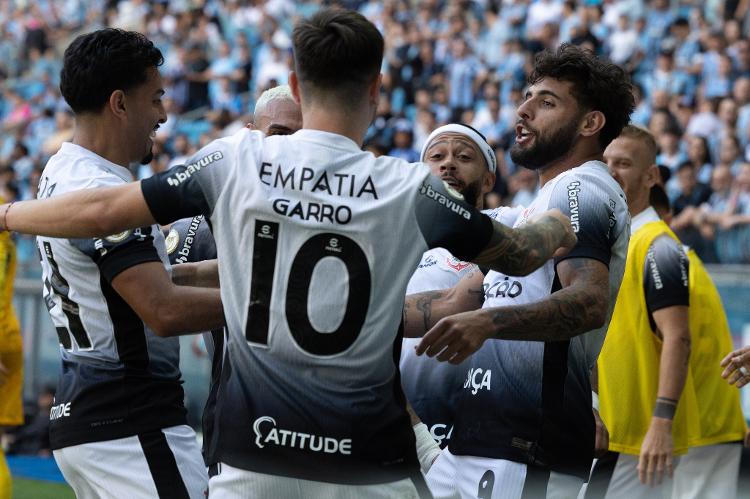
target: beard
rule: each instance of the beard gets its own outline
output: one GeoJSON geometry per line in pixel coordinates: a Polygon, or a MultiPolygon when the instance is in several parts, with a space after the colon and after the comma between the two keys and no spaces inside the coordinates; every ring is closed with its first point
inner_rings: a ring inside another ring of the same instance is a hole
{"type": "Polygon", "coordinates": [[[140,161],[141,166],[142,165],[147,165],[151,163],[154,158],[154,154],[152,150],[150,150],[147,154],[147,155],[143,157],[140,161]]]}
{"type": "Polygon", "coordinates": [[[481,194],[482,180],[481,178],[476,181],[466,186],[461,193],[463,196],[466,203],[473,207],[477,207],[477,201],[481,194]]]}
{"type": "Polygon", "coordinates": [[[510,151],[510,157],[514,163],[528,169],[535,170],[542,169],[554,161],[564,157],[569,153],[577,137],[578,118],[572,120],[563,127],[555,132],[549,137],[544,137],[536,131],[529,128],[534,134],[534,144],[530,147],[525,149],[514,143],[510,151]]]}

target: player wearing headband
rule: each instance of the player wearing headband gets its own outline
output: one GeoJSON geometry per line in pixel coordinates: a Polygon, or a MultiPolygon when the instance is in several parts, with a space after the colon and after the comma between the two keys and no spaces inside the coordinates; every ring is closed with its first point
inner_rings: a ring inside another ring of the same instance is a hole
{"type": "MultiPolygon", "coordinates": [[[[484,136],[468,125],[455,123],[440,127],[433,131],[425,142],[419,159],[429,165],[432,174],[439,177],[449,186],[460,193],[467,203],[480,210],[484,209],[484,195],[491,191],[495,183],[496,167],[496,155],[484,136]]],[[[458,384],[463,382],[463,367],[439,362],[425,356],[416,356],[414,349],[419,340],[409,338],[404,340],[401,356],[402,386],[408,400],[424,425],[415,425],[420,450],[428,449],[432,438],[443,448],[448,444],[452,429],[452,400],[457,392],[458,384]]],[[[407,294],[452,288],[463,278],[479,272],[478,266],[457,259],[444,248],[436,248],[425,252],[407,287],[407,294]]],[[[500,208],[484,212],[502,223],[511,225],[521,209],[500,208]]],[[[436,455],[435,450],[419,453],[423,468],[427,468],[436,455]]]]}

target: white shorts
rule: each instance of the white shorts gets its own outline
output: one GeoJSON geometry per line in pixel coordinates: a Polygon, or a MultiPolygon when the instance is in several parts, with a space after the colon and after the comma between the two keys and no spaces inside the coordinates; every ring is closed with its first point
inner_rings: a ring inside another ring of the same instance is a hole
{"type": "Polygon", "coordinates": [[[417,499],[425,497],[424,493],[420,496],[418,485],[409,478],[390,483],[367,485],[349,485],[326,483],[260,473],[235,468],[220,462],[217,468],[219,473],[210,477],[209,486],[209,498],[215,499],[260,498],[291,499],[417,499]]]}
{"type": "Polygon", "coordinates": [[[65,479],[75,492],[77,499],[102,498],[127,499],[205,499],[208,486],[208,476],[194,432],[189,426],[181,425],[120,439],[89,443],[57,449],[52,453],[65,479]]]}
{"type": "MultiPolygon", "coordinates": [[[[639,460],[639,456],[609,452],[602,458],[597,460],[593,467],[591,477],[587,485],[585,493],[581,497],[588,499],[668,499],[672,498],[673,479],[666,475],[662,478],[661,484],[650,486],[642,484],[639,479],[637,467],[639,460]]],[[[675,473],[682,466],[681,458],[675,457],[672,462],[675,473]]]]}
{"type": "Polygon", "coordinates": [[[737,495],[739,472],[742,449],[742,443],[727,443],[714,445],[696,447],[690,448],[688,454],[682,457],[679,466],[675,471],[673,493],[673,499],[735,499],[737,495]]]}
{"type": "Polygon", "coordinates": [[[544,471],[524,464],[506,460],[471,456],[462,456],[454,455],[445,448],[427,473],[427,482],[435,499],[466,499],[470,498],[491,499],[576,499],[584,482],[581,478],[570,475],[544,471]]]}

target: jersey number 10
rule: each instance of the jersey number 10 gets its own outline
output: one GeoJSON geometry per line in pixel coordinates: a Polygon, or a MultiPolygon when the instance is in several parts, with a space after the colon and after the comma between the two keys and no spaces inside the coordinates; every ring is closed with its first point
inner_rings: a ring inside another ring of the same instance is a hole
{"type": "MultiPolygon", "coordinates": [[[[311,237],[304,242],[294,257],[289,268],[286,290],[286,301],[285,314],[289,329],[297,345],[309,354],[325,356],[338,354],[349,348],[358,337],[366,319],[370,299],[371,273],[365,253],[355,241],[344,235],[332,233],[320,233],[311,237]],[[339,258],[346,267],[349,279],[349,294],[343,319],[335,331],[325,334],[315,329],[308,315],[308,303],[313,272],[317,264],[325,257],[339,258]]],[[[246,332],[246,339],[250,342],[263,345],[268,345],[270,313],[279,231],[279,223],[256,219],[255,230],[252,276],[246,332]]]]}

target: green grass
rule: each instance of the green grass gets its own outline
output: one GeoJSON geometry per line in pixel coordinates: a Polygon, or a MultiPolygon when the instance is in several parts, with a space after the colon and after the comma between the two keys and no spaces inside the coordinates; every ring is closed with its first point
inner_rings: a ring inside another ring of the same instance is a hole
{"type": "Polygon", "coordinates": [[[22,479],[14,477],[12,484],[12,499],[76,499],[72,490],[67,484],[53,483],[41,481],[22,479]]]}

